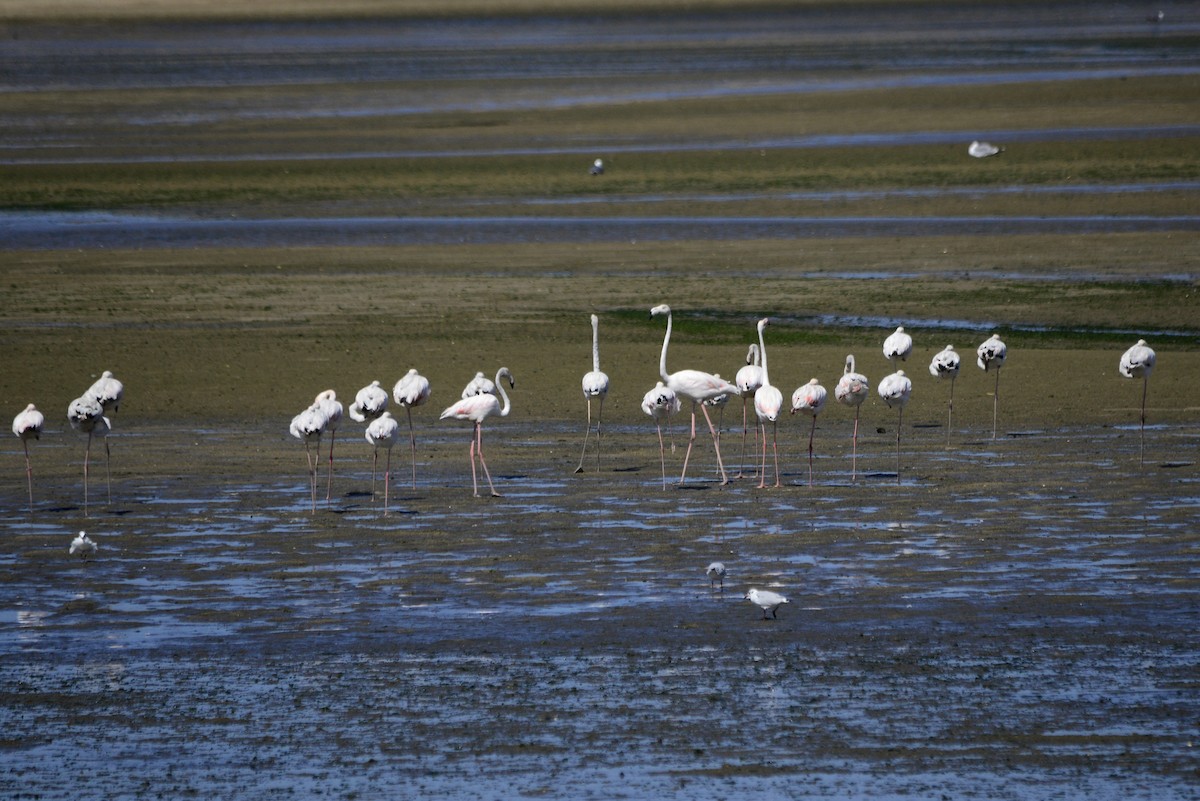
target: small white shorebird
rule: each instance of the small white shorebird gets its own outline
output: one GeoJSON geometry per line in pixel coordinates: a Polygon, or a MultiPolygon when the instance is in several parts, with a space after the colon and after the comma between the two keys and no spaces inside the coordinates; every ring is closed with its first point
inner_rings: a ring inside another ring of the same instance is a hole
{"type": "Polygon", "coordinates": [[[82,559],[87,559],[94,555],[98,548],[97,544],[85,533],[82,529],[72,541],[69,548],[69,555],[79,555],[82,559]]]}
{"type": "Polygon", "coordinates": [[[1140,453],[1139,462],[1144,465],[1144,438],[1145,414],[1148,380],[1154,368],[1156,361],[1156,352],[1148,346],[1144,339],[1139,339],[1137,343],[1131,347],[1122,355],[1119,365],[1119,373],[1126,378],[1141,378],[1143,382],[1140,423],[1141,429],[1140,453]]]}
{"type": "Polygon", "coordinates": [[[994,369],[996,371],[993,410],[993,432],[992,439],[996,439],[998,411],[998,389],[1000,374],[1000,368],[1004,365],[1006,358],[1006,345],[1000,339],[998,334],[993,334],[984,343],[980,344],[977,350],[977,365],[986,372],[994,369]]]}
{"type": "Polygon", "coordinates": [[[969,155],[976,158],[984,158],[1002,153],[1004,149],[985,141],[975,140],[969,145],[968,150],[969,155]]]}
{"type": "Polygon", "coordinates": [[[714,589],[719,582],[720,589],[723,589],[724,579],[727,573],[726,567],[721,561],[714,561],[707,566],[706,570],[706,574],[710,579],[710,589],[714,589]]]}
{"type": "Polygon", "coordinates": [[[791,603],[788,599],[780,594],[770,591],[750,588],[743,599],[750,601],[761,608],[763,612],[763,620],[767,619],[767,612],[770,611],[772,618],[777,618],[777,610],[780,605],[791,603]]]}
{"type": "Polygon", "coordinates": [[[946,378],[950,378],[950,385],[948,407],[947,446],[949,446],[953,417],[953,403],[954,383],[960,370],[960,357],[952,345],[947,345],[944,349],[935,355],[930,364],[930,373],[940,380],[946,378]]]}
{"type": "Polygon", "coordinates": [[[912,337],[906,333],[903,326],[899,326],[893,333],[886,338],[883,347],[883,355],[893,364],[893,370],[897,369],[896,361],[906,361],[912,351],[913,345],[912,337]]]}
{"type": "Polygon", "coordinates": [[[602,159],[596,157],[589,171],[592,176],[602,175],[605,169],[604,164],[602,159]]]}
{"type": "Polygon", "coordinates": [[[28,439],[39,439],[44,426],[44,415],[38,411],[33,403],[29,403],[13,420],[12,431],[22,442],[25,454],[30,514],[33,515],[32,470],[28,443],[28,439]]]}

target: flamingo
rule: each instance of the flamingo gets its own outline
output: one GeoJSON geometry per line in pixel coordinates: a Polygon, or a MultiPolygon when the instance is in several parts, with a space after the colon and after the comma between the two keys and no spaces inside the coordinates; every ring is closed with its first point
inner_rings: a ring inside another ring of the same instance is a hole
{"type": "Polygon", "coordinates": [[[480,370],[467,384],[461,394],[461,398],[465,399],[476,395],[489,394],[495,394],[495,383],[489,379],[480,370]]]}
{"type": "Polygon", "coordinates": [[[948,406],[947,447],[949,446],[953,417],[953,401],[954,383],[960,369],[960,356],[954,349],[953,345],[948,345],[934,356],[929,367],[930,373],[940,380],[948,377],[950,381],[950,386],[948,406]]]}
{"type": "Polygon", "coordinates": [[[968,150],[969,155],[976,158],[985,158],[1003,152],[1003,148],[997,146],[985,141],[975,140],[969,145],[968,150]]]}
{"type": "Polygon", "coordinates": [[[335,389],[327,389],[316,396],[314,403],[326,415],[327,421],[326,429],[330,434],[330,442],[327,477],[327,504],[331,499],[331,485],[334,466],[334,446],[336,435],[336,431],[343,417],[343,404],[337,400],[335,389]]]}
{"type": "Polygon", "coordinates": [[[1148,387],[1148,380],[1154,368],[1156,361],[1156,352],[1148,346],[1144,339],[1139,339],[1137,343],[1129,348],[1122,356],[1119,365],[1119,373],[1126,378],[1141,378],[1143,382],[1143,390],[1141,404],[1139,462],[1144,466],[1144,436],[1146,400],[1148,387]]]}
{"type": "MultiPolygon", "coordinates": [[[[703,401],[703,405],[710,409],[715,409],[719,411],[718,420],[716,425],[718,440],[720,439],[723,433],[723,423],[724,411],[730,399],[730,394],[721,394],[703,401]]],[[[714,378],[721,379],[720,374],[714,374],[714,378]]]]}
{"type": "Polygon", "coordinates": [[[464,398],[443,411],[439,419],[453,418],[472,421],[474,425],[474,432],[469,450],[475,498],[479,496],[475,459],[477,455],[486,477],[493,497],[501,496],[496,492],[482,452],[482,421],[495,413],[502,417],[507,416],[511,409],[510,400],[501,382],[506,379],[511,389],[515,387],[515,382],[508,368],[503,367],[497,372],[494,383],[503,401],[503,406],[495,394],[487,393],[464,398]]]}
{"type": "Polygon", "coordinates": [[[899,454],[903,409],[909,400],[912,387],[911,381],[901,369],[881,380],[878,389],[879,394],[889,408],[899,408],[899,416],[896,434],[896,449],[897,483],[900,484],[900,465],[899,454]]]}
{"type": "Polygon", "coordinates": [[[26,465],[29,496],[30,514],[33,515],[32,473],[28,442],[29,439],[39,439],[44,426],[44,415],[36,409],[35,404],[31,403],[13,419],[12,431],[22,442],[24,448],[26,465]]]}
{"type": "Polygon", "coordinates": [[[883,347],[885,358],[892,362],[893,370],[897,368],[896,361],[906,361],[912,351],[913,343],[911,336],[906,333],[903,326],[899,326],[893,333],[886,338],[883,347]]]}
{"type": "Polygon", "coordinates": [[[852,440],[852,482],[856,477],[856,449],[860,407],[863,402],[869,394],[869,381],[865,376],[856,372],[855,356],[848,354],[845,364],[844,373],[835,387],[835,398],[844,405],[851,406],[855,409],[855,419],[852,440]]]}
{"type": "Polygon", "coordinates": [[[319,462],[320,446],[320,441],[328,423],[328,417],[321,407],[314,404],[293,418],[290,425],[289,430],[292,436],[304,442],[309,469],[312,510],[315,514],[316,482],[316,463],[313,458],[310,449],[311,444],[316,443],[318,453],[317,462],[319,462]]]}
{"type": "Polygon", "coordinates": [[[374,446],[372,497],[374,497],[374,479],[377,466],[379,446],[383,446],[387,452],[387,459],[385,477],[385,488],[384,515],[388,515],[390,478],[390,458],[392,449],[398,438],[399,424],[388,411],[384,411],[381,415],[370,422],[367,427],[365,434],[365,439],[374,446]]]}
{"type": "Polygon", "coordinates": [[[388,408],[388,394],[381,386],[379,380],[373,380],[370,385],[364,387],[357,392],[355,400],[349,407],[348,411],[351,418],[359,422],[368,422],[380,416],[388,408]]]}
{"type": "Polygon", "coordinates": [[[586,453],[586,448],[591,426],[591,404],[593,398],[599,398],[599,407],[597,417],[597,472],[600,468],[600,451],[601,421],[604,401],[609,388],[609,377],[600,370],[598,333],[598,316],[593,313],[590,318],[592,329],[592,355],[593,369],[584,375],[581,382],[583,394],[587,403],[588,422],[580,462],[575,472],[579,473],[583,472],[583,464],[586,453]]]}
{"type": "MultiPolygon", "coordinates": [[[[735,382],[743,402],[743,427],[742,448],[737,478],[741,478],[743,474],[744,459],[747,434],[747,407],[758,389],[762,384],[762,374],[761,359],[758,343],[751,343],[747,353],[745,365],[738,370],[735,376],[735,382]]],[[[757,425],[755,429],[756,437],[755,447],[757,451],[757,425]]]]}
{"type": "Polygon", "coordinates": [[[89,537],[85,531],[81,530],[72,541],[69,547],[69,555],[79,555],[81,559],[87,559],[94,555],[98,549],[97,543],[89,537]]]}
{"type": "Polygon", "coordinates": [[[112,372],[107,370],[102,373],[101,377],[94,382],[84,395],[98,402],[107,414],[111,408],[112,412],[119,411],[119,404],[123,398],[124,384],[116,378],[112,372]]]}
{"type": "Polygon", "coordinates": [[[808,383],[796,389],[792,396],[791,414],[801,411],[812,417],[808,450],[809,458],[809,486],[813,486],[813,441],[817,416],[823,408],[827,397],[827,392],[820,384],[818,378],[812,378],[808,383]]]}
{"type": "Polygon", "coordinates": [[[412,459],[412,485],[415,490],[416,459],[415,438],[411,414],[412,408],[424,404],[429,398],[431,394],[431,388],[429,380],[412,367],[395,385],[393,389],[393,400],[399,405],[405,408],[410,430],[410,444],[412,459]]]}
{"type": "Polygon", "coordinates": [[[721,457],[718,436],[703,401],[724,394],[736,394],[738,390],[736,386],[715,375],[697,370],[687,369],[671,373],[667,371],[667,355],[672,329],[672,313],[669,305],[664,304],[651,308],[651,317],[667,315],[667,325],[660,357],[660,376],[667,387],[692,403],[690,437],[679,484],[684,483],[688,463],[696,435],[696,410],[699,406],[710,428],[723,485],[727,484],[728,480],[721,457]]]}
{"type": "Polygon", "coordinates": [[[780,594],[770,591],[750,588],[743,599],[750,601],[761,608],[763,612],[763,619],[767,620],[767,612],[769,609],[772,618],[777,619],[777,610],[780,605],[791,603],[788,599],[780,594]]]}
{"type": "Polygon", "coordinates": [[[986,372],[993,369],[996,371],[993,409],[993,431],[992,440],[996,439],[998,410],[998,388],[1001,368],[1006,360],[1006,345],[1000,339],[998,334],[993,334],[977,348],[977,365],[986,372]]]}
{"type": "Polygon", "coordinates": [[[715,583],[719,582],[720,588],[723,592],[723,585],[724,579],[727,573],[726,567],[721,561],[714,561],[707,566],[706,570],[706,574],[710,579],[710,590],[715,588],[715,583]]]}
{"type": "Polygon", "coordinates": [[[655,420],[660,444],[660,461],[662,468],[662,474],[663,488],[666,489],[665,464],[665,453],[661,426],[662,422],[680,411],[682,405],[675,392],[659,381],[655,387],[647,392],[643,397],[642,408],[644,412],[655,420]]]}
{"type": "Polygon", "coordinates": [[[781,487],[777,448],[777,420],[782,407],[783,400],[782,391],[770,384],[767,363],[767,358],[763,331],[769,323],[768,317],[758,320],[757,326],[762,364],[762,384],[756,392],[754,398],[755,409],[762,435],[760,481],[758,488],[765,488],[766,447],[765,434],[765,422],[770,421],[773,427],[772,447],[774,455],[776,482],[775,487],[781,487]]]}
{"type": "Polygon", "coordinates": [[[72,401],[68,408],[68,418],[71,425],[75,430],[88,434],[88,442],[85,450],[84,473],[84,512],[86,517],[88,506],[88,481],[90,454],[90,449],[94,436],[104,437],[106,454],[106,473],[108,485],[109,502],[111,503],[111,479],[110,464],[111,454],[108,446],[107,437],[111,430],[111,423],[104,415],[104,409],[100,402],[86,395],[72,401]]]}

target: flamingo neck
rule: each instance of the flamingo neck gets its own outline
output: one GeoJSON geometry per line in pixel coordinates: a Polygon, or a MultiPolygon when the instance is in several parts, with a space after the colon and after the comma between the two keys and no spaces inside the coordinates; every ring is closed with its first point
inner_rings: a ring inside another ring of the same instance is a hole
{"type": "Polygon", "coordinates": [[[763,331],[763,327],[759,326],[758,332],[760,343],[760,348],[759,352],[761,360],[762,376],[762,386],[770,386],[767,364],[767,356],[763,331]]]}
{"type": "Polygon", "coordinates": [[[593,347],[592,351],[593,359],[593,368],[594,372],[600,372],[599,348],[598,337],[598,321],[594,315],[592,319],[593,335],[593,347]]]}
{"type": "Polygon", "coordinates": [[[494,383],[503,401],[502,407],[498,413],[502,417],[508,415],[511,409],[510,400],[503,386],[503,371],[498,371],[495,377],[494,383]]]}
{"type": "Polygon", "coordinates": [[[660,357],[660,375],[664,382],[670,384],[670,375],[667,370],[667,355],[668,347],[672,331],[672,313],[668,311],[667,321],[667,325],[660,357]]]}

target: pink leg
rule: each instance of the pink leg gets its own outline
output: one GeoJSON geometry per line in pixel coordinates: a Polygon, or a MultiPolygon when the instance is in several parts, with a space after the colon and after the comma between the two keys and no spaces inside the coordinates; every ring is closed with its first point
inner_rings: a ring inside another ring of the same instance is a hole
{"type": "Polygon", "coordinates": [[[327,504],[331,499],[331,489],[332,475],[334,467],[334,447],[336,436],[336,430],[331,433],[331,439],[328,462],[327,483],[327,504]]]}
{"type": "Polygon", "coordinates": [[[765,488],[766,441],[765,440],[765,424],[760,421],[756,427],[756,443],[759,447],[761,455],[759,470],[760,480],[759,489],[765,488]],[[761,439],[759,436],[759,429],[763,429],[761,439]]]}
{"type": "Polygon", "coordinates": [[[739,461],[739,471],[736,477],[739,479],[743,477],[744,471],[745,448],[747,436],[747,406],[748,398],[743,397],[743,430],[741,454],[739,461]]]}
{"type": "Polygon", "coordinates": [[[717,431],[705,406],[701,405],[701,409],[708,423],[713,440],[719,468],[722,479],[721,484],[724,485],[730,483],[724,468],[720,450],[719,439],[717,431]]]}
{"type": "Polygon", "coordinates": [[[84,475],[84,511],[85,517],[88,516],[88,476],[89,470],[90,448],[92,441],[92,435],[89,431],[88,441],[85,450],[84,475]]]}
{"type": "Polygon", "coordinates": [[[809,486],[813,487],[813,441],[815,432],[816,416],[813,416],[812,426],[810,430],[810,436],[808,450],[810,474],[809,479],[809,486]]]}
{"type": "Polygon", "coordinates": [[[23,440],[27,470],[27,478],[29,498],[29,504],[30,514],[33,514],[32,476],[31,463],[27,440],[23,440]]]}
{"type": "Polygon", "coordinates": [[[388,515],[389,505],[390,473],[390,462],[391,450],[390,447],[387,451],[386,469],[385,476],[385,491],[384,516],[388,515]]]}
{"type": "MultiPolygon", "coordinates": [[[[772,446],[774,461],[776,481],[774,487],[782,487],[778,461],[777,442],[777,422],[773,421],[772,446]]],[[[764,428],[764,440],[765,438],[765,426],[764,428]]]]}
{"type": "Polygon", "coordinates": [[[488,482],[492,497],[501,497],[499,493],[495,491],[490,474],[483,456],[482,445],[482,432],[481,423],[477,427],[477,435],[476,452],[488,482]]]}
{"type": "Polygon", "coordinates": [[[662,479],[663,489],[666,489],[665,468],[665,451],[661,427],[661,423],[656,421],[656,425],[660,447],[660,462],[662,474],[662,479]]]}
{"type": "Polygon", "coordinates": [[[859,417],[860,407],[855,405],[855,417],[852,441],[852,482],[856,480],[856,454],[857,438],[859,423],[859,417]]]}
{"type": "Polygon", "coordinates": [[[406,406],[406,410],[410,429],[410,443],[412,462],[412,489],[416,489],[415,483],[416,465],[415,435],[411,416],[411,407],[406,406]]]}
{"type": "Polygon", "coordinates": [[[683,484],[686,477],[686,472],[692,449],[696,435],[696,417],[695,412],[697,404],[693,403],[691,414],[691,428],[688,446],[685,456],[682,473],[679,484],[683,484]]]}

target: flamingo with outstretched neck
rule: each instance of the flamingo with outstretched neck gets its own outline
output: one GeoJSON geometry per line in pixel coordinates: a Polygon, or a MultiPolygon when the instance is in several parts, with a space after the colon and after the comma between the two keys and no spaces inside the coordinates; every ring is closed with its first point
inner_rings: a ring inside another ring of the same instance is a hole
{"type": "Polygon", "coordinates": [[[584,375],[581,383],[582,391],[587,403],[588,422],[579,464],[575,472],[582,473],[589,434],[591,429],[591,413],[593,397],[599,400],[599,406],[596,421],[596,469],[600,470],[601,432],[601,423],[604,401],[609,389],[609,377],[600,368],[598,330],[598,317],[594,314],[590,316],[592,329],[592,355],[593,369],[584,375]]]}
{"type": "Polygon", "coordinates": [[[492,497],[501,497],[495,489],[482,450],[482,424],[485,419],[493,414],[503,417],[509,415],[511,408],[510,400],[504,389],[503,381],[507,380],[511,389],[515,386],[515,381],[507,367],[501,367],[496,375],[494,384],[504,403],[493,394],[487,393],[464,398],[443,411],[439,419],[451,418],[470,421],[475,425],[469,452],[475,497],[479,497],[476,467],[475,462],[477,456],[487,479],[492,497]]]}

